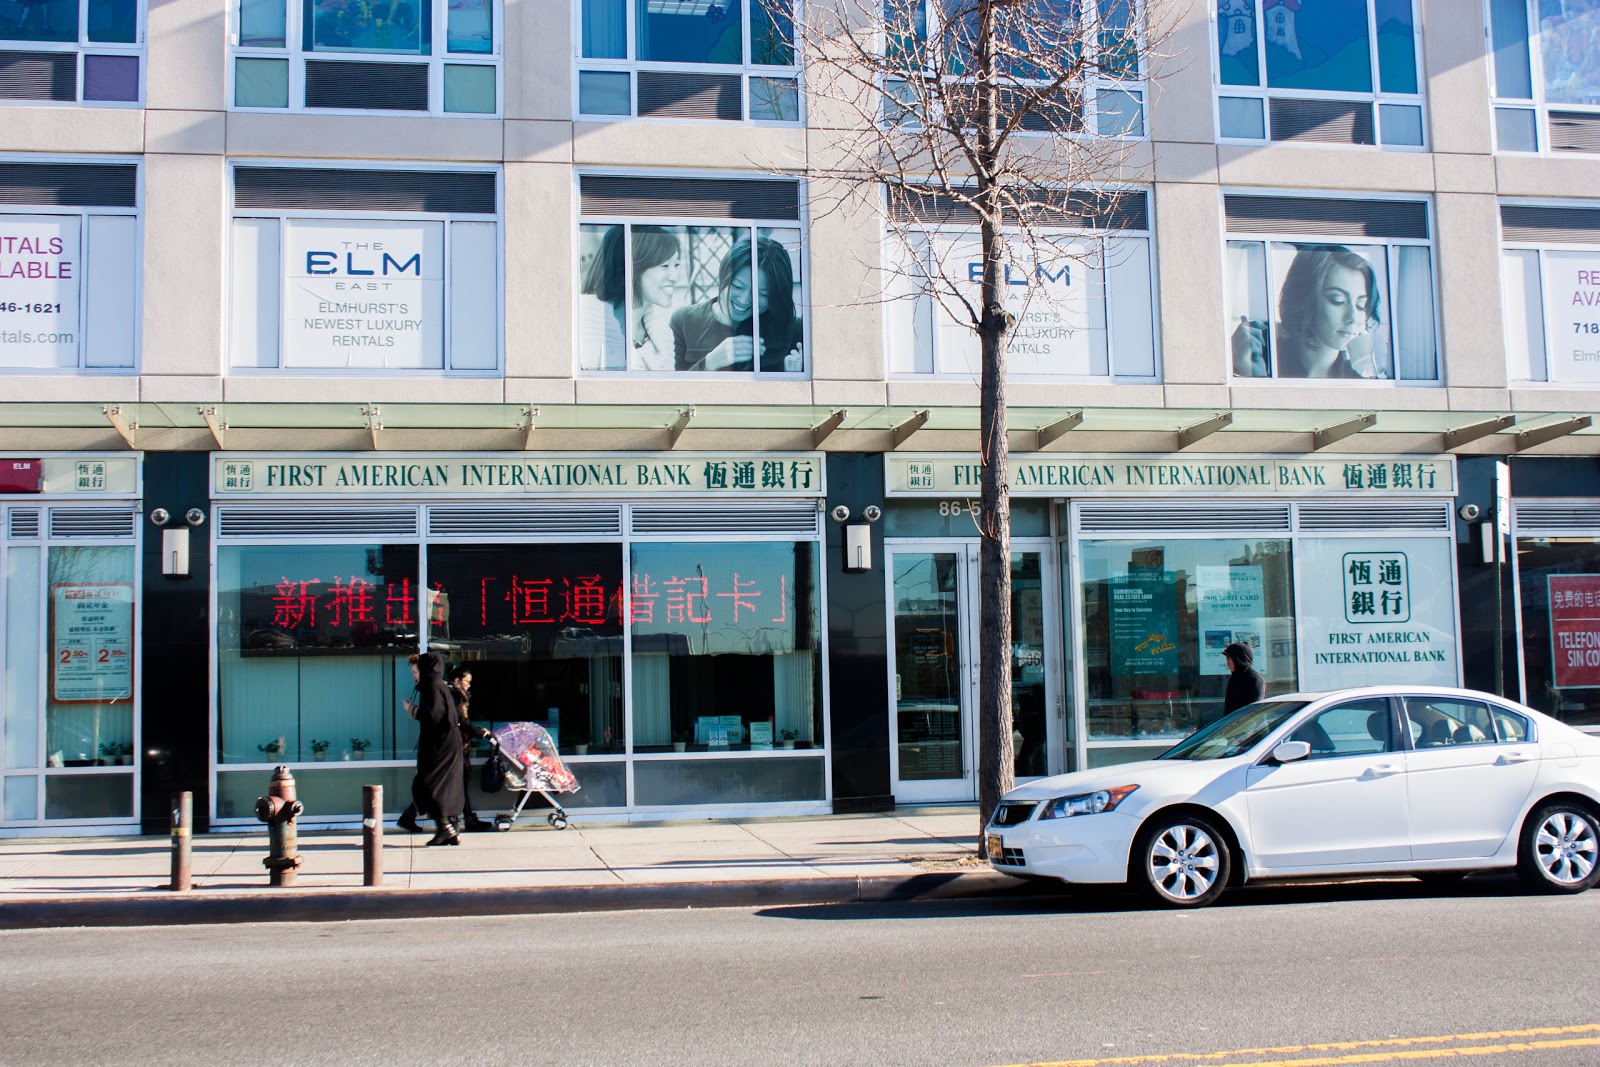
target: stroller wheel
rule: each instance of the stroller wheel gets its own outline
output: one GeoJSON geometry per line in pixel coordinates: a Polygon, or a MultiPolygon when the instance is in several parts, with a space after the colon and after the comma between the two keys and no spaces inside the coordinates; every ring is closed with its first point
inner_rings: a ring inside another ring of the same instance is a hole
{"type": "Polygon", "coordinates": [[[550,825],[557,830],[565,830],[568,826],[568,820],[564,812],[559,813],[551,813],[547,818],[550,825]]]}
{"type": "Polygon", "coordinates": [[[495,819],[495,830],[502,832],[510,831],[512,824],[511,820],[503,816],[500,816],[495,819]]]}

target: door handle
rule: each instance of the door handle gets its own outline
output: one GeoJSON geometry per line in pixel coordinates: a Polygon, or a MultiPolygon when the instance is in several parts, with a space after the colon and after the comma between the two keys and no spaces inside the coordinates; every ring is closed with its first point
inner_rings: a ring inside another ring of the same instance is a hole
{"type": "Polygon", "coordinates": [[[1365,777],[1376,778],[1386,777],[1396,774],[1401,773],[1402,768],[1389,764],[1382,764],[1367,768],[1365,772],[1365,777]]]}
{"type": "Polygon", "coordinates": [[[1513,751],[1504,753],[1497,758],[1496,765],[1511,765],[1529,761],[1534,757],[1519,751],[1513,751]]]}

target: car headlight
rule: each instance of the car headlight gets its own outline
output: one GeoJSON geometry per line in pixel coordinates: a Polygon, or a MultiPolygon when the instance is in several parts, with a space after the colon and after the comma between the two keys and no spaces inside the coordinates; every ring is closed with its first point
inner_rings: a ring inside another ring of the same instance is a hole
{"type": "Polygon", "coordinates": [[[1113,810],[1137,789],[1138,785],[1122,785],[1086,793],[1064,796],[1045,802],[1037,818],[1042,820],[1101,813],[1113,810]]]}

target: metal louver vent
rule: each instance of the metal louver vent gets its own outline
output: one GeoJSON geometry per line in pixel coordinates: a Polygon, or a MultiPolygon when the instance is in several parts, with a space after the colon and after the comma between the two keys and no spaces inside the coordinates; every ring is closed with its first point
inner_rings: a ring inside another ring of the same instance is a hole
{"type": "Polygon", "coordinates": [[[1271,98],[1269,102],[1272,140],[1325,143],[1370,145],[1376,143],[1372,104],[1362,102],[1271,98]]]}
{"type": "Polygon", "coordinates": [[[1114,531],[1142,532],[1199,530],[1244,531],[1287,531],[1290,527],[1290,509],[1288,503],[1272,503],[1207,506],[1198,504],[1136,506],[1116,505],[1080,505],[1077,511],[1081,531],[1087,532],[1114,531]]]}
{"type": "Polygon", "coordinates": [[[1406,505],[1356,506],[1346,503],[1302,504],[1297,507],[1298,528],[1303,531],[1362,531],[1378,529],[1451,530],[1451,504],[1445,500],[1406,505]]]}
{"type": "Polygon", "coordinates": [[[0,99],[20,100],[75,101],[77,97],[77,52],[38,52],[0,52],[0,99]]]}
{"type": "Polygon", "coordinates": [[[1600,244],[1600,209],[1515,205],[1503,205],[1501,209],[1503,237],[1508,241],[1600,244]]]}
{"type": "Polygon", "coordinates": [[[1519,533],[1552,532],[1580,532],[1600,530],[1600,501],[1517,501],[1515,505],[1515,516],[1519,533]]]}
{"type": "Polygon", "coordinates": [[[278,506],[256,506],[237,505],[218,508],[218,538],[297,537],[414,537],[418,532],[418,515],[415,507],[367,508],[320,507],[297,507],[291,510],[278,506]]]}
{"type": "Polygon", "coordinates": [[[1553,111],[1549,113],[1548,138],[1551,150],[1559,152],[1600,152],[1600,115],[1585,113],[1557,112],[1553,111]]]}
{"type": "Polygon", "coordinates": [[[1372,200],[1242,195],[1227,195],[1223,198],[1228,232],[1260,232],[1289,235],[1300,234],[1407,238],[1426,239],[1429,235],[1427,207],[1425,201],[1404,199],[1372,200]]]}
{"type": "MultiPolygon", "coordinates": [[[[1034,223],[1075,228],[1111,230],[1145,230],[1149,228],[1147,197],[1143,190],[1109,192],[1070,191],[1054,194],[1053,203],[1040,203],[1033,213],[1034,223]]],[[[930,191],[922,194],[908,186],[889,191],[889,212],[896,221],[919,222],[976,226],[977,216],[970,207],[951,196],[930,191]]],[[[1036,199],[1045,201],[1044,194],[1037,194],[1036,199]]]]}
{"type": "Polygon", "coordinates": [[[428,68],[426,64],[337,62],[308,60],[305,65],[305,106],[312,108],[413,111],[426,112],[428,108],[428,68]]]}
{"type": "Polygon", "coordinates": [[[799,185],[796,181],[767,179],[703,179],[652,177],[585,176],[580,183],[582,213],[592,215],[659,216],[730,219],[799,219],[799,185]]]}
{"type": "Polygon", "coordinates": [[[59,507],[49,509],[49,533],[52,538],[128,538],[134,536],[136,516],[132,510],[106,508],[80,508],[59,507]]]}
{"type": "Polygon", "coordinates": [[[26,163],[8,162],[0,165],[0,203],[48,206],[95,206],[132,208],[137,206],[137,167],[132,164],[106,164],[26,163]]]}
{"type": "Polygon", "coordinates": [[[235,207],[242,208],[385,211],[484,214],[496,213],[496,175],[492,172],[413,171],[282,167],[240,167],[234,169],[235,207]]]}
{"type": "Polygon", "coordinates": [[[621,507],[600,505],[485,507],[481,505],[466,506],[433,506],[428,508],[427,529],[429,536],[474,536],[517,535],[534,537],[546,535],[621,535],[621,507]]]}
{"type": "Polygon", "coordinates": [[[36,510],[13,509],[8,514],[8,536],[12,539],[37,539],[40,534],[40,512],[36,510]]]}
{"type": "Polygon", "coordinates": [[[717,75],[693,73],[642,71],[637,76],[639,116],[723,120],[743,119],[741,77],[736,75],[717,75]]]}
{"type": "Polygon", "coordinates": [[[684,534],[738,534],[753,533],[786,534],[801,537],[815,536],[818,530],[819,514],[815,502],[808,502],[747,507],[689,508],[681,506],[635,506],[630,510],[629,531],[636,536],[684,534]]]}

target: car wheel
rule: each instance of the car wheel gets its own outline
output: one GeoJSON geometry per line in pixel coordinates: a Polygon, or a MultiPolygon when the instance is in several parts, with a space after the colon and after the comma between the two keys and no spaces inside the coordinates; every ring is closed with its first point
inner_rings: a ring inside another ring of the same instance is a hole
{"type": "Polygon", "coordinates": [[[1536,809],[1524,823],[1518,853],[1518,873],[1527,884],[1541,891],[1555,893],[1577,893],[1593,887],[1600,878],[1600,823],[1591,812],[1570,803],[1554,803],[1536,809]]]}
{"type": "Polygon", "coordinates": [[[1136,840],[1130,880],[1156,902],[1169,907],[1192,908],[1209,905],[1220,897],[1231,876],[1231,855],[1222,835],[1209,820],[1193,814],[1174,814],[1157,819],[1143,829],[1136,840]]]}

